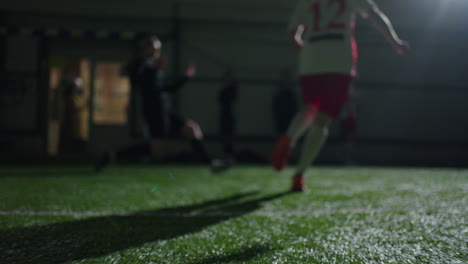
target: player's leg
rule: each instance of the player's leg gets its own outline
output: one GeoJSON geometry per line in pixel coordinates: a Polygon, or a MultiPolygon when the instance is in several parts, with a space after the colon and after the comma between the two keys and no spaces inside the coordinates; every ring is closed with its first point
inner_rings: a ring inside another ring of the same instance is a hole
{"type": "Polygon", "coordinates": [[[168,133],[170,122],[168,113],[162,109],[155,108],[147,110],[144,114],[144,118],[149,130],[150,139],[139,143],[117,152],[117,158],[126,157],[143,157],[150,158],[153,160],[159,160],[163,156],[164,150],[164,139],[168,133]]]}
{"type": "Polygon", "coordinates": [[[318,109],[316,105],[309,105],[302,111],[298,113],[292,122],[288,130],[287,134],[277,139],[271,159],[271,163],[276,170],[281,171],[287,164],[288,159],[299,138],[300,138],[312,123],[314,119],[318,109]]]}
{"type": "Polygon", "coordinates": [[[313,122],[318,112],[318,104],[313,104],[305,107],[305,109],[299,112],[295,117],[291,123],[287,131],[287,136],[291,142],[291,146],[294,147],[299,139],[309,127],[313,122]]]}
{"type": "Polygon", "coordinates": [[[297,141],[312,123],[317,113],[321,103],[317,95],[316,90],[320,88],[321,84],[321,78],[317,78],[316,76],[302,76],[300,80],[302,87],[302,94],[305,107],[303,111],[299,112],[291,123],[288,130],[287,134],[277,139],[271,158],[272,165],[276,170],[281,171],[286,166],[290,154],[297,141]]]}
{"type": "Polygon", "coordinates": [[[308,130],[305,142],[304,142],[300,159],[297,169],[293,178],[292,191],[304,191],[304,180],[303,175],[310,164],[313,163],[321,150],[328,135],[328,129],[334,119],[336,119],[340,111],[345,104],[349,96],[349,88],[352,80],[351,76],[335,74],[321,75],[324,85],[318,92],[320,99],[320,106],[319,111],[315,116],[313,123],[308,130]]]}
{"type": "Polygon", "coordinates": [[[316,117],[313,123],[309,128],[306,134],[306,137],[303,146],[298,166],[295,173],[293,178],[292,189],[294,191],[304,191],[304,180],[303,175],[309,165],[315,160],[323,145],[328,135],[328,129],[333,119],[326,114],[319,112],[316,117]]]}
{"type": "Polygon", "coordinates": [[[207,149],[205,144],[202,130],[199,125],[195,121],[183,118],[182,116],[174,112],[173,111],[171,118],[174,125],[174,129],[179,130],[182,135],[190,140],[192,148],[197,155],[204,162],[210,166],[213,172],[217,173],[229,168],[232,164],[227,160],[213,159],[209,153],[207,149]]]}
{"type": "Polygon", "coordinates": [[[99,172],[103,169],[111,164],[122,160],[147,157],[158,158],[161,156],[163,150],[162,145],[163,141],[162,140],[166,134],[168,121],[167,116],[161,109],[151,108],[143,112],[143,116],[150,133],[151,139],[143,140],[139,142],[119,149],[115,151],[111,151],[103,154],[97,161],[95,165],[96,172],[99,172]]]}
{"type": "Polygon", "coordinates": [[[294,175],[292,187],[292,191],[304,191],[304,180],[303,175],[307,168],[316,158],[318,154],[322,148],[328,136],[329,127],[333,119],[326,114],[319,112],[316,117],[313,123],[307,131],[305,140],[303,146],[298,166],[294,175]]]}
{"type": "Polygon", "coordinates": [[[191,120],[187,120],[183,123],[182,130],[182,135],[187,138],[191,141],[192,148],[197,155],[205,162],[207,163],[211,162],[211,157],[208,152],[205,143],[203,139],[203,133],[200,127],[195,121],[191,120]]]}

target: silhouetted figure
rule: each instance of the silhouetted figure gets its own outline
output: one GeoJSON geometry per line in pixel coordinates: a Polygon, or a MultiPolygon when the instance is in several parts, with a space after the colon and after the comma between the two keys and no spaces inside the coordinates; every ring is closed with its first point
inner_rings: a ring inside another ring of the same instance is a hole
{"type": "Polygon", "coordinates": [[[63,113],[58,115],[62,116],[61,125],[60,147],[62,151],[76,153],[85,152],[89,136],[88,97],[83,87],[82,79],[80,78],[78,74],[71,73],[67,74],[62,82],[63,107],[58,111],[63,111],[63,113]]]}
{"type": "Polygon", "coordinates": [[[273,115],[276,130],[281,136],[285,133],[289,126],[289,124],[297,112],[299,103],[295,93],[293,92],[294,84],[291,74],[289,70],[284,70],[281,74],[281,78],[279,82],[278,88],[275,92],[272,105],[273,115]]]}
{"type": "MultiPolygon", "coordinates": [[[[173,136],[183,136],[190,140],[193,148],[199,158],[204,162],[212,166],[213,171],[218,171],[227,168],[228,164],[220,160],[213,160],[208,153],[203,140],[203,134],[200,127],[196,122],[186,118],[174,109],[172,103],[172,94],[180,89],[189,79],[195,75],[196,69],[194,65],[191,65],[187,68],[185,76],[173,83],[168,82],[165,71],[169,60],[161,54],[162,43],[157,37],[153,36],[142,40],[139,44],[139,54],[129,62],[128,69],[128,73],[130,77],[132,91],[131,96],[138,95],[141,99],[141,111],[145,125],[149,128],[150,139],[117,151],[118,152],[105,154],[99,161],[96,167],[97,171],[99,171],[113,161],[120,159],[139,157],[150,156],[156,159],[160,158],[164,151],[163,145],[166,139],[173,136]]],[[[139,101],[131,99],[131,104],[139,101]]]]}
{"type": "Polygon", "coordinates": [[[236,119],[234,111],[234,107],[237,100],[238,94],[238,82],[234,76],[231,69],[227,69],[223,77],[223,85],[219,93],[218,100],[220,104],[220,129],[222,137],[223,147],[223,151],[230,156],[234,156],[234,141],[236,130],[236,119]]]}

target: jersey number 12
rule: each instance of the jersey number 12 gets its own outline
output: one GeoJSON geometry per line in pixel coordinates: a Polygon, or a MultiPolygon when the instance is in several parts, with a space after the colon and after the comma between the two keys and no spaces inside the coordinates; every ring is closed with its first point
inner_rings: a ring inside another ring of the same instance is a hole
{"type": "Polygon", "coordinates": [[[329,8],[334,5],[338,5],[339,7],[336,13],[327,26],[323,27],[320,26],[321,17],[321,13],[323,9],[323,5],[320,3],[314,3],[308,10],[314,14],[313,29],[314,31],[319,32],[322,30],[327,29],[342,29],[346,27],[347,26],[343,23],[338,22],[340,19],[345,13],[347,5],[347,0],[328,0],[327,8],[329,8]]]}

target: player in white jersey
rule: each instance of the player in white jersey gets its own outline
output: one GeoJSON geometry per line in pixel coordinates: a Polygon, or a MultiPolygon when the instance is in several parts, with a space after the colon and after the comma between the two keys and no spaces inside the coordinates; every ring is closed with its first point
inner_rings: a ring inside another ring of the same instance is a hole
{"type": "Polygon", "coordinates": [[[271,161],[274,168],[281,171],[286,165],[290,153],[299,138],[307,131],[306,137],[297,170],[293,178],[292,191],[304,191],[304,180],[303,175],[306,169],[316,157],[326,139],[328,132],[328,128],[346,102],[349,96],[351,84],[356,74],[357,52],[357,45],[354,39],[355,18],[356,14],[371,19],[384,34],[389,42],[401,56],[409,48],[407,43],[399,38],[387,16],[381,12],[373,0],[300,0],[289,23],[289,36],[292,43],[299,53],[299,61],[298,65],[305,109],[297,115],[291,124],[286,135],[279,138],[276,142],[271,161]]]}

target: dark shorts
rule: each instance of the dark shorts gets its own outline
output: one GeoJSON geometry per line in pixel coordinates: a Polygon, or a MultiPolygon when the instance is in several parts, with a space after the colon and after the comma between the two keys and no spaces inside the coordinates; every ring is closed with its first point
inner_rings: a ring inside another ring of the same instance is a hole
{"type": "Polygon", "coordinates": [[[300,81],[302,86],[302,91],[303,101],[305,105],[309,105],[314,104],[318,106],[319,112],[324,113],[333,118],[336,119],[339,113],[349,98],[351,85],[353,80],[353,76],[342,74],[320,74],[318,75],[305,75],[300,77],[300,81]]]}
{"type": "Polygon", "coordinates": [[[145,115],[145,119],[147,123],[149,130],[151,138],[163,138],[176,137],[181,135],[183,128],[188,120],[180,114],[173,110],[165,111],[155,110],[157,111],[146,111],[145,115]]]}

